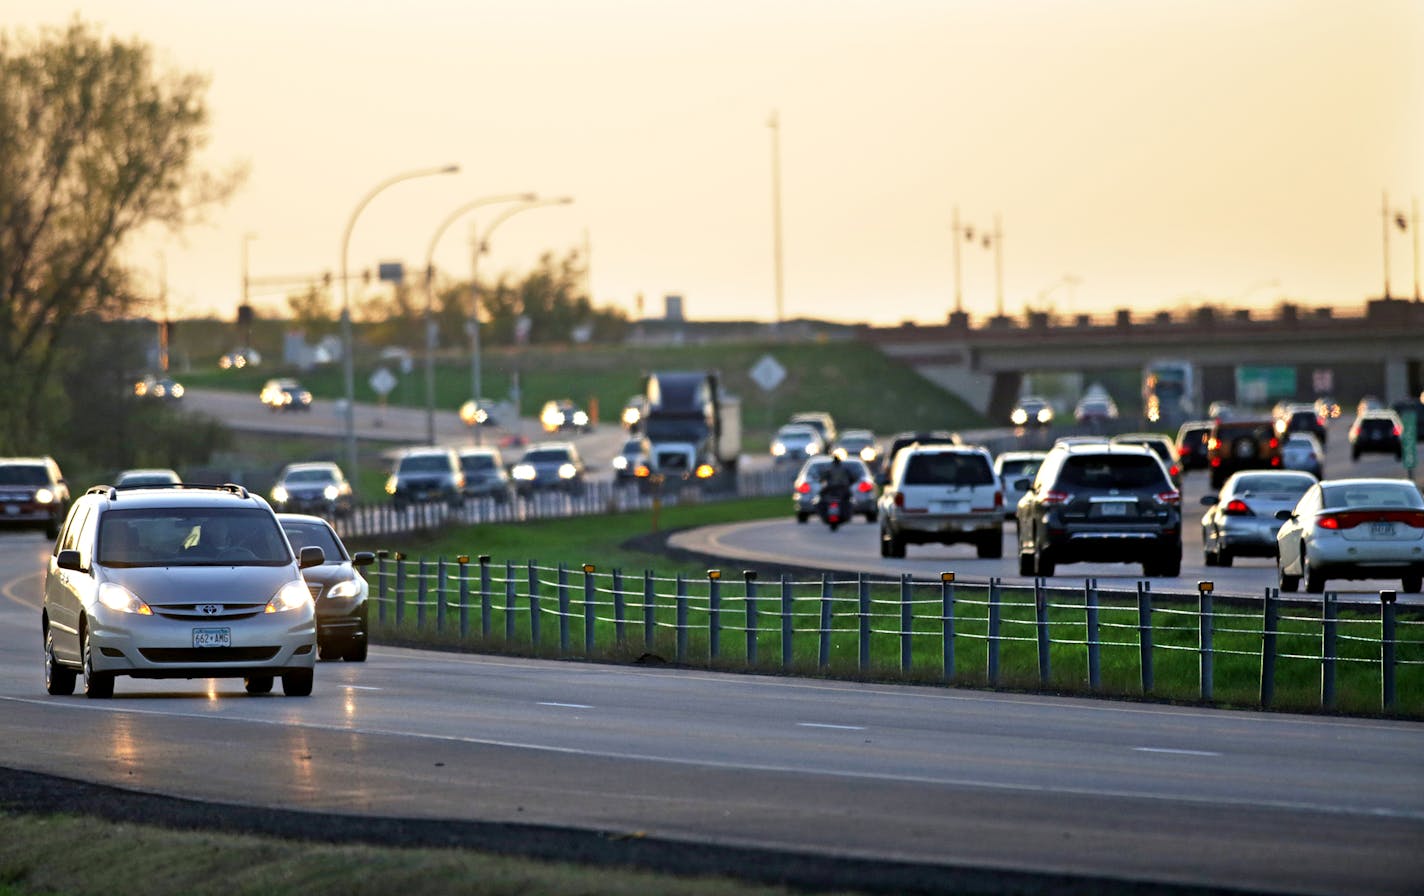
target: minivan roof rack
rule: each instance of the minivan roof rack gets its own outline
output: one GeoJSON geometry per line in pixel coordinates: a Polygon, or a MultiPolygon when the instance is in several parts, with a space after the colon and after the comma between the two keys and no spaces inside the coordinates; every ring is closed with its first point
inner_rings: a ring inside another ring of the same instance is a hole
{"type": "MultiPolygon", "coordinates": [[[[244,486],[233,483],[202,483],[185,482],[181,483],[157,483],[131,487],[146,489],[203,489],[225,491],[236,495],[240,498],[245,499],[249,498],[249,492],[244,486]]],[[[118,492],[124,489],[110,485],[92,486],[85,494],[106,494],[111,501],[117,499],[118,492]]]]}

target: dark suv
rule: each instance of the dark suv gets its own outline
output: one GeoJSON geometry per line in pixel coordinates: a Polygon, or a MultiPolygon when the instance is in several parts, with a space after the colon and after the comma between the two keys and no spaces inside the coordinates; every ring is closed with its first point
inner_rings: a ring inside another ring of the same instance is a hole
{"type": "Polygon", "coordinates": [[[1328,431],[1325,420],[1318,412],[1313,404],[1291,404],[1283,408],[1276,420],[1276,431],[1282,442],[1292,433],[1303,432],[1315,435],[1323,447],[1326,443],[1328,431]]]}
{"type": "Polygon", "coordinates": [[[1277,469],[1281,467],[1280,445],[1281,441],[1276,432],[1273,419],[1216,419],[1208,442],[1208,460],[1212,489],[1219,490],[1231,474],[1242,470],[1277,469]]]}
{"type": "Polygon", "coordinates": [[[1180,574],[1182,552],[1180,493],[1172,484],[1159,458],[1149,449],[1137,445],[1093,445],[1057,445],[1049,451],[1030,488],[1018,505],[1019,573],[1026,576],[1052,576],[1058,563],[1091,562],[1141,563],[1148,577],[1174,577],[1180,574]]]}
{"type": "Polygon", "coordinates": [[[0,525],[42,529],[51,540],[57,536],[70,504],[69,488],[56,462],[50,457],[0,458],[0,525]]]}
{"type": "Polygon", "coordinates": [[[386,492],[391,495],[394,506],[398,511],[413,503],[446,503],[453,509],[463,506],[465,477],[455,452],[450,448],[427,447],[406,449],[400,456],[386,485],[386,492]]]}

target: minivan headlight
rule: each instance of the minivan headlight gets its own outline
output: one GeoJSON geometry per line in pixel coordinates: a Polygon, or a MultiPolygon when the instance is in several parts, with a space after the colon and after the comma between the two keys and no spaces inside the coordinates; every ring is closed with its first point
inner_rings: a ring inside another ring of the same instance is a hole
{"type": "Polygon", "coordinates": [[[571,479],[576,475],[577,471],[573,464],[569,463],[563,463],[558,469],[558,474],[561,479],[571,479]]]}
{"type": "Polygon", "coordinates": [[[327,593],[327,597],[334,598],[349,598],[358,596],[360,593],[360,581],[356,579],[348,579],[332,586],[327,593]]]}
{"type": "Polygon", "coordinates": [[[511,471],[513,478],[520,480],[532,480],[536,478],[536,471],[533,465],[524,463],[519,463],[511,471]]]}
{"type": "Polygon", "coordinates": [[[148,616],[153,614],[151,608],[129,590],[115,583],[107,582],[100,586],[98,597],[101,604],[107,608],[119,612],[148,616]]]}
{"type": "Polygon", "coordinates": [[[268,614],[298,609],[310,604],[311,599],[309,590],[303,581],[292,581],[282,586],[278,591],[269,601],[263,611],[268,614]]]}
{"type": "Polygon", "coordinates": [[[272,498],[278,503],[286,503],[289,498],[289,493],[282,485],[276,485],[272,490],[272,498]]]}
{"type": "Polygon", "coordinates": [[[35,494],[34,499],[37,503],[44,504],[52,503],[55,499],[55,495],[53,491],[47,488],[39,488],[35,494]]]}

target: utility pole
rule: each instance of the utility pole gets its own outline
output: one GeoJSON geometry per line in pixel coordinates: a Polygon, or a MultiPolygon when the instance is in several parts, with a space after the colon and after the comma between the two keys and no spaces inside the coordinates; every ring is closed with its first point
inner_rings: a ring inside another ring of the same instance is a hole
{"type": "Polygon", "coordinates": [[[1416,196],[1412,202],[1412,212],[1411,221],[1413,240],[1414,279],[1414,299],[1416,303],[1421,301],[1420,274],[1420,240],[1419,229],[1420,225],[1419,202],[1416,196]]]}
{"type": "Polygon", "coordinates": [[[997,316],[1002,318],[1005,314],[1003,287],[1003,270],[1002,247],[1003,236],[1000,216],[996,213],[994,223],[993,243],[995,252],[996,276],[996,298],[997,316]]]}
{"type": "Polygon", "coordinates": [[[962,232],[957,204],[953,210],[953,217],[952,228],[954,248],[953,259],[954,265],[955,315],[963,315],[963,303],[961,269],[961,246],[962,232]]]}
{"type": "Polygon", "coordinates": [[[774,109],[768,122],[771,133],[773,240],[776,322],[779,328],[784,319],[784,305],[782,239],[781,194],[779,136],[779,113],[774,109]]]}
{"type": "Polygon", "coordinates": [[[1383,298],[1388,301],[1391,297],[1390,281],[1389,232],[1391,217],[1387,192],[1383,192],[1381,213],[1382,217],[1382,239],[1383,253],[1384,291],[1383,298]]]}
{"type": "Polygon", "coordinates": [[[160,301],[163,315],[163,319],[160,327],[159,352],[159,367],[165,374],[170,370],[170,344],[171,326],[167,296],[166,256],[160,252],[159,258],[160,272],[160,301]]]}

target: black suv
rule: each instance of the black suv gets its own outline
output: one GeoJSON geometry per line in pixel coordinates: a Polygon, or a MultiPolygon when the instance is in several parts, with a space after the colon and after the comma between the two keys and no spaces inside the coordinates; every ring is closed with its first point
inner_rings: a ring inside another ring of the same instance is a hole
{"type": "Polygon", "coordinates": [[[1019,573],[1026,576],[1052,576],[1058,563],[1091,562],[1141,563],[1148,577],[1178,577],[1182,555],[1180,492],[1172,485],[1160,461],[1150,449],[1137,445],[1056,445],[1048,453],[1025,497],[1018,504],[1019,573]]]}
{"type": "Polygon", "coordinates": [[[56,462],[51,457],[32,457],[28,458],[0,458],[0,525],[43,529],[49,539],[56,538],[70,504],[69,488],[56,462]]]}
{"type": "Polygon", "coordinates": [[[1208,461],[1212,490],[1219,490],[1231,474],[1242,470],[1277,469],[1281,467],[1280,445],[1281,441],[1276,432],[1273,419],[1216,419],[1208,443],[1208,461]]]}
{"type": "Polygon", "coordinates": [[[1326,422],[1313,404],[1291,404],[1283,408],[1276,421],[1276,430],[1282,442],[1292,433],[1303,432],[1315,435],[1323,447],[1326,443],[1328,432],[1326,422]]]}
{"type": "Polygon", "coordinates": [[[386,484],[386,491],[391,497],[395,509],[401,510],[413,503],[447,503],[453,510],[463,506],[464,498],[465,476],[455,452],[450,448],[427,447],[406,449],[397,460],[393,471],[386,484]]]}

